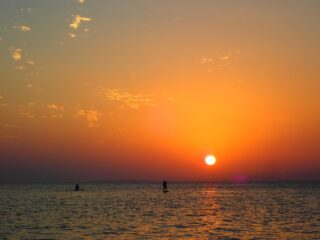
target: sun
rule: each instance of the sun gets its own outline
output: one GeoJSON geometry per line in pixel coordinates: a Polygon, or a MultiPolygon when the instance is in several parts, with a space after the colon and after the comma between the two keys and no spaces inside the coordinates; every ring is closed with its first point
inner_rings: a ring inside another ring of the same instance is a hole
{"type": "Polygon", "coordinates": [[[211,166],[215,164],[216,163],[216,159],[215,156],[211,155],[207,155],[204,160],[206,164],[211,166]]]}

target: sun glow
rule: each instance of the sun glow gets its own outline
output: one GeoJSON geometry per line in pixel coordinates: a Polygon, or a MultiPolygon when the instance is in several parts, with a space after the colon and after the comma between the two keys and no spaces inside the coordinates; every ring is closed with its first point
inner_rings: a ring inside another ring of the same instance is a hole
{"type": "Polygon", "coordinates": [[[214,165],[216,162],[216,158],[212,155],[207,155],[209,156],[206,156],[204,161],[205,161],[206,164],[212,166],[210,165],[214,165]]]}

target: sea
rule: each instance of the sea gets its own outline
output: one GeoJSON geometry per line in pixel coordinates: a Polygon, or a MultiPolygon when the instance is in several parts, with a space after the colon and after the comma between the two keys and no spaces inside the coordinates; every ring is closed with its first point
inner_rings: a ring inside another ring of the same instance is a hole
{"type": "Polygon", "coordinates": [[[0,184],[0,240],[17,239],[21,240],[32,239],[157,239],[320,239],[320,183],[251,183],[243,184],[221,183],[168,183],[169,192],[163,194],[161,183],[79,183],[83,191],[74,191],[74,184],[0,184]]]}

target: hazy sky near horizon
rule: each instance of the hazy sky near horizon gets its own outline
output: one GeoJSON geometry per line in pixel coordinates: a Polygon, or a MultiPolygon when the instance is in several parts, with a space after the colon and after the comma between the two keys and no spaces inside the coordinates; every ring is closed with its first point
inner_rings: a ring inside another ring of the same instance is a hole
{"type": "Polygon", "coordinates": [[[319,180],[320,157],[320,1],[313,0],[252,1],[183,0],[63,0],[59,1],[39,0],[2,0],[0,4],[0,182],[68,180],[72,181],[93,180],[196,180],[319,180]],[[203,158],[208,154],[214,154],[219,161],[212,168],[204,165],[203,158]]]}

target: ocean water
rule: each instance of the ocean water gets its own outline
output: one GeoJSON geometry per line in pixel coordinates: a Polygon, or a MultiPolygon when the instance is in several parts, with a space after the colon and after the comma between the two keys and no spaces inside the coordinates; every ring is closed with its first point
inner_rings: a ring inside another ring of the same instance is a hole
{"type": "Polygon", "coordinates": [[[72,184],[22,185],[0,185],[0,239],[320,239],[320,183],[283,184],[278,183],[237,185],[231,184],[168,184],[170,193],[161,193],[161,184],[80,184],[85,191],[74,192],[72,184]]]}

